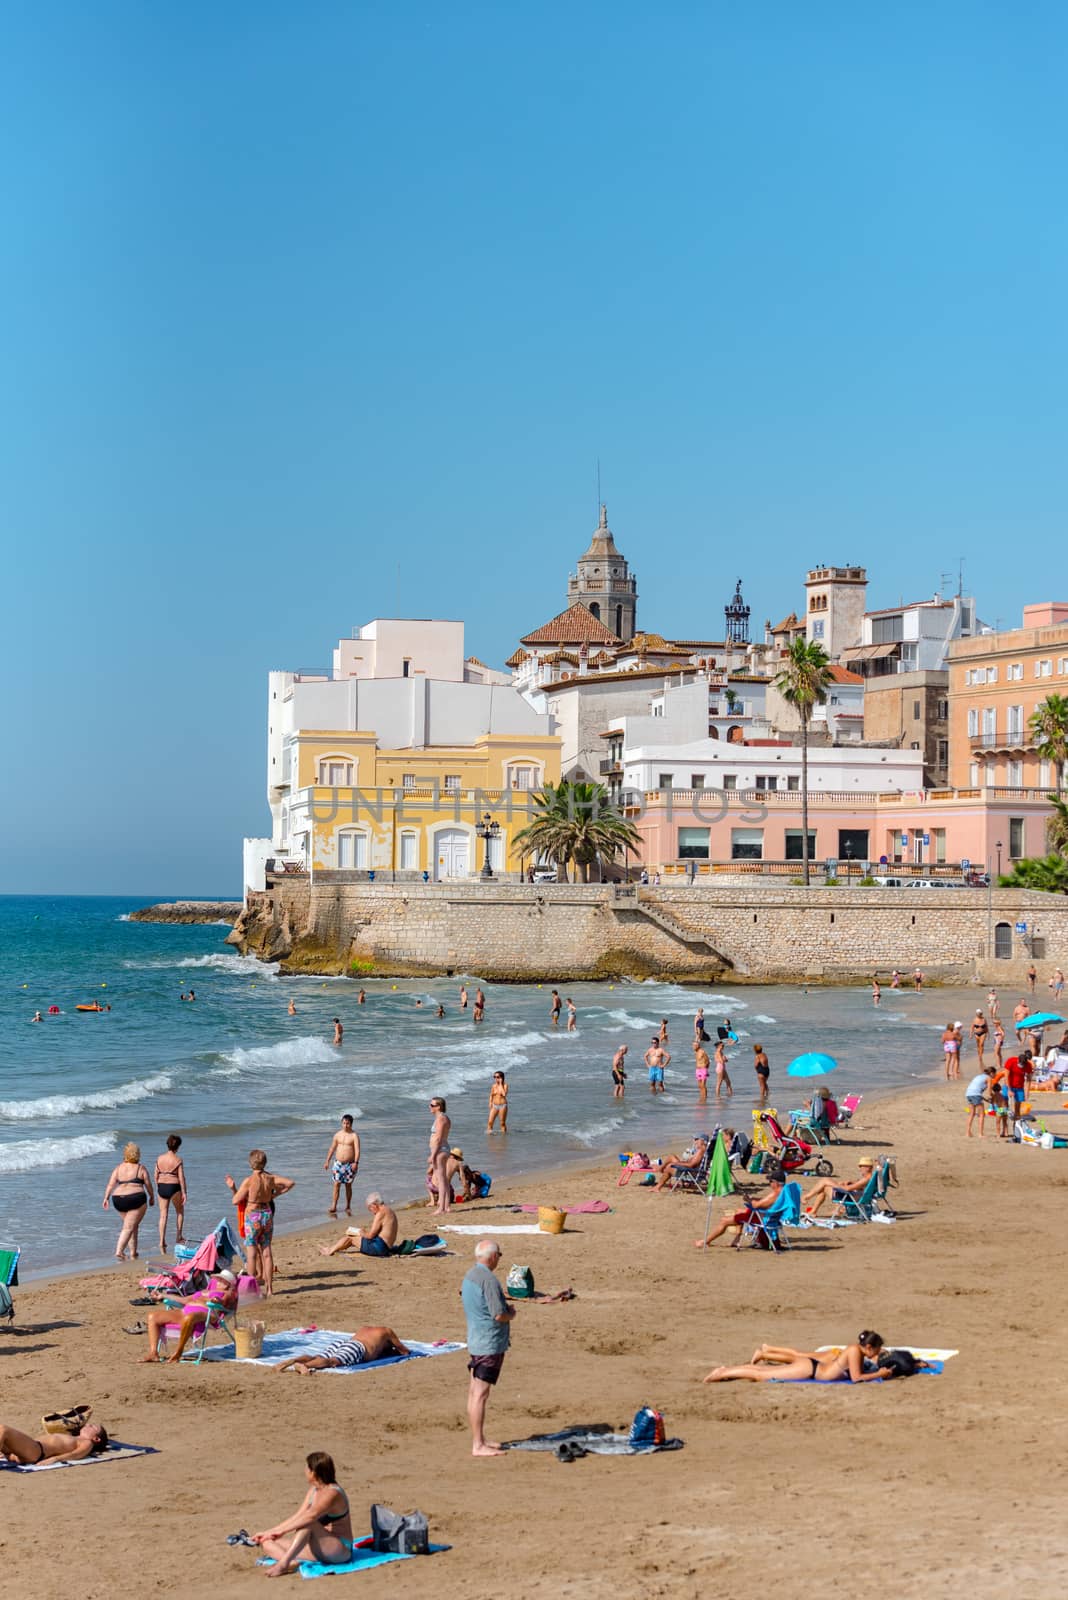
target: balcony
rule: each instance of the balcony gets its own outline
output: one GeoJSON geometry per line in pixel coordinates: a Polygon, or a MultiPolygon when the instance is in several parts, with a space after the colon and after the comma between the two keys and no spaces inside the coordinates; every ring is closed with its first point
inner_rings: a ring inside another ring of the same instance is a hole
{"type": "Polygon", "coordinates": [[[622,773],[622,763],[620,757],[610,757],[608,758],[602,758],[599,762],[599,774],[603,776],[618,775],[622,773]]]}
{"type": "Polygon", "coordinates": [[[969,743],[971,749],[1032,751],[1035,747],[1034,737],[1028,729],[1013,725],[1003,733],[992,731],[983,731],[968,735],[969,743]]]}

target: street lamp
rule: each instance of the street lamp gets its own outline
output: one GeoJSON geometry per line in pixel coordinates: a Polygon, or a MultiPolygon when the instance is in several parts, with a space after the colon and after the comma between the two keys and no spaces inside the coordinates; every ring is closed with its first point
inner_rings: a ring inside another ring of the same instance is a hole
{"type": "Polygon", "coordinates": [[[476,831],[478,836],[484,841],[485,847],[484,860],[480,875],[483,880],[488,880],[494,877],[490,858],[491,842],[497,839],[500,835],[500,824],[486,812],[476,831]]]}
{"type": "Polygon", "coordinates": [[[1003,846],[1002,842],[998,842],[996,845],[997,857],[997,875],[1000,880],[1001,872],[1002,852],[1003,846]]]}

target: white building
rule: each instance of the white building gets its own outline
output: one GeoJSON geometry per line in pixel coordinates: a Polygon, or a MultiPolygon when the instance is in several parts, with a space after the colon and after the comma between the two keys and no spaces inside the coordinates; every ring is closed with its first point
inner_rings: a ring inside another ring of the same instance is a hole
{"type": "MultiPolygon", "coordinates": [[[[799,746],[771,741],[746,745],[726,745],[708,738],[683,744],[628,744],[624,727],[617,757],[621,776],[621,788],[646,793],[659,790],[800,791],[802,751],[799,746]]],[[[809,793],[823,792],[843,798],[851,794],[920,791],[923,786],[923,752],[914,750],[812,746],[808,752],[809,793]]]]}
{"type": "Polygon", "coordinates": [[[866,678],[904,672],[929,672],[946,670],[950,642],[990,633],[992,629],[977,619],[974,598],[961,596],[946,599],[936,596],[931,599],[868,612],[863,616],[860,643],[842,652],[843,663],[866,678]]]}

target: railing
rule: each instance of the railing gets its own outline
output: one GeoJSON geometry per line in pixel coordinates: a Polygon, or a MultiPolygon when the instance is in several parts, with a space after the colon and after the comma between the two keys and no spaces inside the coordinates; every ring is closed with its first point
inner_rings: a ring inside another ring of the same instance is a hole
{"type": "Polygon", "coordinates": [[[1007,728],[1003,734],[988,731],[978,732],[968,736],[970,747],[992,749],[998,748],[1023,749],[1035,749],[1035,740],[1026,729],[1014,725],[1007,728]]]}
{"type": "MultiPolygon", "coordinates": [[[[993,797],[1011,798],[1016,800],[1043,801],[1051,792],[1068,796],[1068,788],[1056,789],[1052,785],[1039,787],[1017,786],[991,786],[953,789],[894,791],[829,790],[810,788],[808,794],[810,809],[824,804],[836,807],[925,806],[932,802],[949,803],[993,797]]],[[[769,806],[800,806],[802,798],[801,789],[744,789],[680,788],[639,791],[624,789],[621,803],[624,810],[634,811],[669,800],[685,804],[697,800],[721,806],[735,802],[742,808],[758,804],[769,806]],[[641,793],[641,803],[626,796],[641,793]]]]}
{"type": "MultiPolygon", "coordinates": [[[[965,875],[959,863],[920,863],[899,861],[884,865],[839,859],[831,876],[838,881],[846,880],[857,881],[868,875],[932,879],[954,883],[963,882],[965,875]]],[[[731,875],[802,879],[803,871],[802,860],[739,859],[696,863],[696,881],[707,881],[717,876],[731,875]]],[[[675,860],[647,868],[649,886],[656,887],[657,883],[690,881],[694,862],[675,860]]],[[[810,876],[819,879],[825,878],[826,857],[810,858],[810,876]]]]}
{"type": "Polygon", "coordinates": [[[304,667],[292,671],[290,675],[293,682],[297,682],[333,680],[333,667],[304,667]]]}

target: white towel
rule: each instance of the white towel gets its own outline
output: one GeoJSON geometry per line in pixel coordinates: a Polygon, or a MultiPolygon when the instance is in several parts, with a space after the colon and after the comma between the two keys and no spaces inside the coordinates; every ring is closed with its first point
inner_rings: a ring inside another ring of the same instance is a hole
{"type": "Polygon", "coordinates": [[[536,1234],[542,1231],[537,1224],[523,1224],[519,1225],[495,1226],[460,1225],[445,1225],[440,1231],[488,1237],[503,1235],[536,1234]]]}

